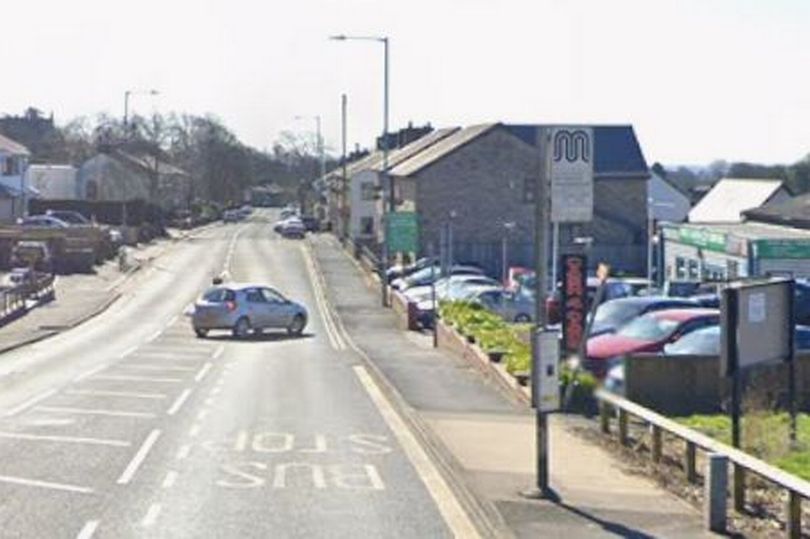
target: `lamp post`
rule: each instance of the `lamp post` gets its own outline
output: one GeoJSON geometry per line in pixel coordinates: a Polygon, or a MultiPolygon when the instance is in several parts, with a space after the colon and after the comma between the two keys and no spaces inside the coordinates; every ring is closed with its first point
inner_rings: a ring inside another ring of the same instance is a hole
{"type": "MultiPolygon", "coordinates": [[[[389,38],[385,36],[357,36],[336,35],[330,36],[330,40],[343,41],[355,40],[360,41],[371,41],[383,44],[384,52],[384,100],[383,123],[383,159],[381,175],[381,183],[384,191],[387,183],[388,195],[388,211],[393,213],[396,207],[393,178],[388,177],[388,144],[389,122],[389,38]]],[[[382,306],[388,306],[386,271],[389,257],[388,248],[388,240],[385,229],[382,236],[382,255],[379,268],[382,287],[382,306]]],[[[384,199],[382,211],[382,223],[385,227],[386,217],[386,204],[384,199]]]]}
{"type": "Polygon", "coordinates": [[[131,96],[138,95],[149,95],[154,96],[159,94],[158,90],[153,89],[144,91],[134,90],[126,90],[124,94],[124,125],[125,129],[128,125],[129,115],[129,100],[131,96]]]}
{"type": "Polygon", "coordinates": [[[502,284],[506,287],[508,276],[508,245],[510,233],[516,228],[516,223],[513,221],[503,223],[504,233],[502,240],[502,284]]]}

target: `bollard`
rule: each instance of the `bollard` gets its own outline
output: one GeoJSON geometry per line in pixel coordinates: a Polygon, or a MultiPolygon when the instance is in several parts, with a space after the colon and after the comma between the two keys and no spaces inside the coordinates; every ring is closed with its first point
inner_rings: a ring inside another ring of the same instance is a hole
{"type": "Polygon", "coordinates": [[[740,465],[735,463],[733,469],[734,476],[733,479],[733,491],[734,507],[736,511],[742,513],[745,509],[745,469],[740,465]]]}
{"type": "Polygon", "coordinates": [[[610,434],[610,410],[608,405],[604,401],[600,401],[599,406],[600,423],[602,432],[605,434],[610,434]]]}
{"type": "Polygon", "coordinates": [[[795,491],[789,491],[786,506],[786,536],[792,539],[798,539],[802,536],[801,531],[801,498],[795,491]]]}
{"type": "Polygon", "coordinates": [[[660,463],[662,456],[662,430],[659,426],[655,425],[651,425],[650,429],[651,429],[652,460],[656,463],[660,463]]]}
{"type": "Polygon", "coordinates": [[[686,460],[685,465],[686,469],[687,481],[693,484],[697,482],[696,457],[696,445],[692,442],[687,441],[686,446],[686,460]]]}
{"type": "Polygon", "coordinates": [[[726,456],[711,453],[707,458],[704,488],[704,517],[707,528],[712,532],[721,533],[726,532],[727,518],[728,461],[726,456]]]}
{"type": "Polygon", "coordinates": [[[627,412],[623,409],[619,409],[618,414],[618,419],[619,441],[622,445],[628,445],[628,416],[627,412]]]}

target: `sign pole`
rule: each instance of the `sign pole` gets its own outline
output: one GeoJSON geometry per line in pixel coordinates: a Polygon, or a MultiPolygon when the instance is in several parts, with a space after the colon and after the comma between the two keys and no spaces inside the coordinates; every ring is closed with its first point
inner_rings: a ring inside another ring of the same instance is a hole
{"type": "Polygon", "coordinates": [[[788,382],[790,425],[789,439],[791,447],[795,447],[797,440],[797,409],[795,353],[795,327],[796,321],[794,305],[795,299],[795,280],[790,280],[788,284],[788,298],[789,327],[788,338],[789,342],[788,365],[788,382]]]}

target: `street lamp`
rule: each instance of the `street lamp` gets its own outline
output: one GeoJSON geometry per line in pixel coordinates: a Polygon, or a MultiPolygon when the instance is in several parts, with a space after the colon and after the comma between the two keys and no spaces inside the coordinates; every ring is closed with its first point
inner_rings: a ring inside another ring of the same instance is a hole
{"type": "Polygon", "coordinates": [[[129,100],[131,96],[138,95],[148,95],[155,96],[159,94],[158,90],[153,89],[149,90],[126,90],[124,94],[124,127],[127,127],[128,123],[129,104],[129,100]]]}
{"type": "MultiPolygon", "coordinates": [[[[388,183],[388,211],[392,213],[397,209],[394,194],[394,180],[388,176],[388,143],[389,121],[389,38],[385,36],[360,36],[332,35],[329,39],[337,41],[371,41],[382,43],[384,48],[384,103],[383,126],[383,165],[381,182],[384,188],[388,183]]],[[[382,255],[380,265],[380,275],[382,286],[382,305],[387,307],[387,287],[386,270],[388,262],[388,239],[384,230],[382,245],[382,255]]],[[[386,215],[386,206],[384,200],[382,211],[383,217],[382,221],[384,227],[386,215]]]]}
{"type": "Polygon", "coordinates": [[[515,221],[503,222],[504,232],[502,240],[502,282],[504,286],[507,284],[508,274],[508,247],[509,235],[516,227],[515,221]]]}

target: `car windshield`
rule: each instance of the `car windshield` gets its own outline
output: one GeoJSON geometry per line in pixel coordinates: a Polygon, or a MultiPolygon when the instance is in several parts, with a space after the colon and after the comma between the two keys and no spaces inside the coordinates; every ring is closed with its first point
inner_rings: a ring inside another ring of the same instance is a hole
{"type": "Polygon", "coordinates": [[[664,352],[668,355],[719,355],[720,351],[720,329],[718,325],[689,333],[666,347],[664,352]]]}
{"type": "Polygon", "coordinates": [[[624,337],[641,340],[650,341],[659,341],[668,337],[676,330],[679,325],[678,321],[646,315],[638,318],[629,323],[620,330],[618,334],[624,337]]]}
{"type": "Polygon", "coordinates": [[[594,323],[604,324],[607,323],[618,325],[638,315],[642,308],[642,305],[635,303],[631,303],[624,301],[608,301],[599,306],[594,317],[594,323]]]}
{"type": "Polygon", "coordinates": [[[233,291],[229,289],[223,288],[211,288],[203,294],[203,299],[208,302],[215,303],[221,303],[227,301],[231,301],[234,299],[235,295],[233,291]]]}

